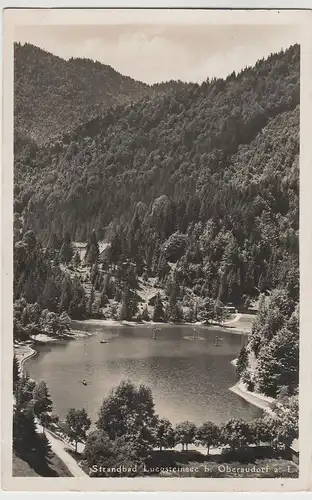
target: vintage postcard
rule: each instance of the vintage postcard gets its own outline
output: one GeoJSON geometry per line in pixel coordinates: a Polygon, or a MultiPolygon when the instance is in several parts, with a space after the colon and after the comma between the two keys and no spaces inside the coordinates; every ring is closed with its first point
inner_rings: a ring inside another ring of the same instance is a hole
{"type": "Polygon", "coordinates": [[[311,349],[309,288],[311,284],[311,171],[312,17],[310,11],[171,10],[7,9],[3,16],[3,136],[2,209],[3,262],[2,283],[2,487],[7,490],[124,491],[299,491],[311,488],[311,349]]]}

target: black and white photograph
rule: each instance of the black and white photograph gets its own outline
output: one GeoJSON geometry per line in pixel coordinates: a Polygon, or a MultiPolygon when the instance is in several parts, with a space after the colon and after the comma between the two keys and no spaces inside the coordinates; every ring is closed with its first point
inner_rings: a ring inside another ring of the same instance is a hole
{"type": "Polygon", "coordinates": [[[169,11],[149,13],[148,22],[136,21],[136,11],[129,11],[130,22],[125,22],[126,10],[110,21],[108,13],[91,24],[23,22],[23,17],[15,27],[11,50],[13,55],[13,242],[12,355],[12,432],[12,477],[17,478],[98,478],[139,479],[182,478],[231,479],[299,479],[299,442],[299,204],[301,45],[299,25],[288,23],[210,23],[204,13],[197,12],[197,22],[175,22],[169,11]]]}

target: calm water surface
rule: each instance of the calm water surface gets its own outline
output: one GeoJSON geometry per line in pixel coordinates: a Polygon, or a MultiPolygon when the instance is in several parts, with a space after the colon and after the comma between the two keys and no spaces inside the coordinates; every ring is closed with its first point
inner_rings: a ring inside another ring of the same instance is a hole
{"type": "Polygon", "coordinates": [[[235,416],[249,420],[260,415],[261,411],[230,391],[229,387],[235,384],[236,380],[234,368],[230,362],[237,356],[244,339],[239,335],[215,329],[197,327],[196,334],[199,338],[192,340],[192,328],[187,326],[169,326],[157,331],[157,340],[152,340],[153,328],[144,326],[103,326],[86,324],[75,322],[73,328],[96,333],[94,335],[76,340],[55,342],[37,347],[39,354],[25,362],[25,368],[35,380],[46,380],[52,396],[55,411],[64,419],[69,408],[86,408],[92,420],[96,420],[102,400],[121,380],[129,379],[135,383],[143,383],[151,386],[157,413],[175,423],[188,419],[198,424],[209,419],[219,424],[235,416]],[[218,346],[214,345],[216,335],[223,337],[218,346]],[[101,339],[109,339],[109,344],[100,344],[101,339]],[[88,382],[87,386],[82,385],[83,378],[88,382]]]}

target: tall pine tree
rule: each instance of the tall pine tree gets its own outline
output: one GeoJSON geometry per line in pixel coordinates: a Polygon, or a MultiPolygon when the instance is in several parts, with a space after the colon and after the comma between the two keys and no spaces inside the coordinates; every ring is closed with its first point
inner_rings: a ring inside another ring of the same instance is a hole
{"type": "Polygon", "coordinates": [[[165,319],[165,314],[164,312],[162,300],[159,291],[156,296],[154,309],[153,316],[153,321],[156,322],[163,322],[165,319]]]}
{"type": "Polygon", "coordinates": [[[92,266],[93,265],[98,261],[99,257],[99,248],[98,244],[95,230],[93,230],[91,235],[90,236],[87,247],[86,252],[85,259],[88,265],[92,266]]]}
{"type": "Polygon", "coordinates": [[[60,250],[60,259],[62,263],[67,264],[72,260],[74,253],[74,252],[70,236],[68,232],[66,232],[64,236],[63,243],[60,250]]]}

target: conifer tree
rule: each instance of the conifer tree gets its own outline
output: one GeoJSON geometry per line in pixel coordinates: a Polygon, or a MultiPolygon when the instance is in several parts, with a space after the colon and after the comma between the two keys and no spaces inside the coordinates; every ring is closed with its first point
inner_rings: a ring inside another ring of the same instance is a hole
{"type": "Polygon", "coordinates": [[[64,236],[63,243],[60,250],[60,259],[62,263],[67,264],[72,260],[74,253],[73,247],[72,244],[69,233],[67,231],[64,236]]]}
{"type": "Polygon", "coordinates": [[[81,263],[81,259],[78,251],[76,251],[76,253],[74,255],[73,260],[73,264],[76,269],[80,267],[81,263]]]}
{"type": "Polygon", "coordinates": [[[98,261],[99,257],[99,248],[98,244],[95,230],[93,230],[90,236],[87,247],[86,252],[85,259],[88,265],[92,266],[94,264],[98,261]]]}
{"type": "Polygon", "coordinates": [[[165,315],[161,298],[159,291],[156,296],[154,310],[153,317],[153,321],[156,322],[163,322],[165,319],[165,315]]]}
{"type": "Polygon", "coordinates": [[[132,305],[131,300],[130,291],[128,286],[126,286],[122,295],[122,301],[119,314],[119,318],[120,320],[124,320],[131,321],[132,319],[132,305]]]}
{"type": "Polygon", "coordinates": [[[33,409],[34,413],[38,418],[43,412],[48,412],[52,410],[52,401],[46,383],[43,381],[37,383],[33,391],[33,409]]]}
{"type": "Polygon", "coordinates": [[[119,287],[116,287],[115,289],[114,300],[118,302],[120,302],[122,299],[122,292],[119,287]]]}
{"type": "Polygon", "coordinates": [[[90,277],[92,286],[95,286],[97,279],[99,275],[98,263],[96,262],[92,265],[91,273],[90,277]]]}
{"type": "Polygon", "coordinates": [[[243,345],[240,351],[239,355],[237,359],[236,369],[236,373],[239,379],[240,378],[246,370],[248,366],[248,355],[245,344],[243,345]]]}
{"type": "Polygon", "coordinates": [[[56,253],[53,260],[53,265],[54,267],[58,267],[60,263],[60,260],[59,253],[56,253]]]}
{"type": "Polygon", "coordinates": [[[104,292],[103,289],[100,295],[100,307],[104,307],[108,302],[109,301],[107,296],[104,292]]]}
{"type": "Polygon", "coordinates": [[[141,316],[143,321],[150,321],[150,318],[147,306],[145,304],[145,306],[142,312],[142,316],[141,316]]]}
{"type": "Polygon", "coordinates": [[[37,441],[37,436],[34,417],[33,411],[28,407],[21,407],[20,405],[16,405],[13,415],[13,450],[19,455],[29,455],[33,450],[37,441]]]}
{"type": "Polygon", "coordinates": [[[19,362],[14,352],[13,359],[13,393],[16,394],[20,381],[20,377],[21,375],[19,362]]]}
{"type": "Polygon", "coordinates": [[[176,273],[174,274],[172,279],[170,283],[169,290],[170,292],[168,305],[166,309],[166,319],[174,323],[181,322],[183,318],[182,310],[178,303],[178,299],[180,292],[179,283],[178,285],[176,273]]]}
{"type": "Polygon", "coordinates": [[[35,272],[31,269],[26,278],[23,287],[23,296],[25,297],[26,301],[30,303],[34,303],[37,299],[38,295],[38,290],[35,277],[35,272]]]}
{"type": "Polygon", "coordinates": [[[60,312],[64,311],[68,311],[72,297],[72,286],[70,278],[66,275],[65,276],[62,283],[61,290],[60,305],[59,310],[60,312]]]}
{"type": "Polygon", "coordinates": [[[94,289],[92,285],[91,289],[90,294],[87,305],[87,312],[90,318],[91,316],[92,318],[93,305],[95,297],[94,289]]]}
{"type": "Polygon", "coordinates": [[[30,402],[32,399],[33,395],[33,391],[35,387],[36,383],[31,379],[30,378],[28,373],[24,374],[22,372],[19,382],[16,393],[16,405],[20,407],[26,407],[30,402]]]}
{"type": "Polygon", "coordinates": [[[170,268],[163,253],[161,253],[159,258],[157,270],[157,274],[160,280],[164,280],[170,270],[170,268]]]}
{"type": "Polygon", "coordinates": [[[85,315],[86,311],[85,292],[78,279],[75,277],[72,284],[72,294],[68,312],[70,317],[73,319],[83,319],[85,315]]]}
{"type": "Polygon", "coordinates": [[[110,263],[112,263],[117,264],[117,263],[122,261],[124,256],[125,241],[122,232],[118,229],[114,234],[111,240],[111,244],[109,250],[109,259],[110,263]]]}
{"type": "Polygon", "coordinates": [[[56,285],[54,276],[51,274],[49,277],[48,275],[45,285],[41,298],[41,305],[42,307],[50,310],[51,311],[55,312],[58,310],[59,302],[59,291],[57,285],[56,285]]]}
{"type": "Polygon", "coordinates": [[[54,253],[59,251],[62,245],[62,240],[58,237],[56,233],[52,232],[50,236],[48,242],[47,247],[54,255],[54,253]]]}
{"type": "Polygon", "coordinates": [[[107,274],[105,274],[103,282],[102,293],[106,295],[109,299],[113,298],[111,283],[110,276],[107,274]]]}

